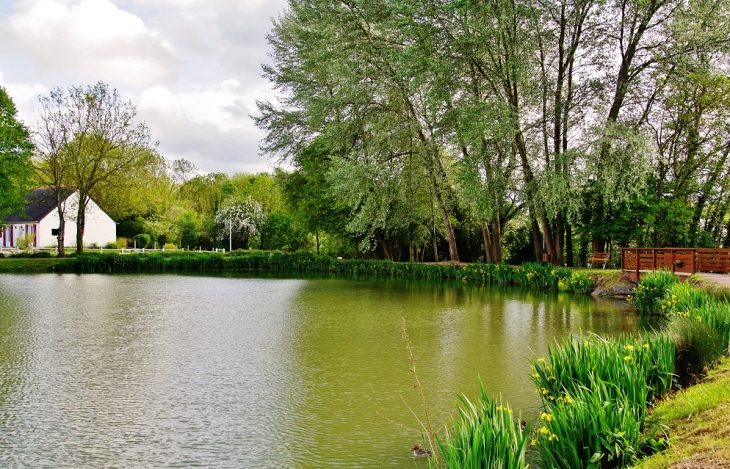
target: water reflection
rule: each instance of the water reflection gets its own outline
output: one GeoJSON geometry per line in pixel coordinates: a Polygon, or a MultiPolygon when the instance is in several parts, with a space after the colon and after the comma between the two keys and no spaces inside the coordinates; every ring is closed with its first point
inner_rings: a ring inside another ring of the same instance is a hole
{"type": "Polygon", "coordinates": [[[408,449],[421,440],[418,418],[425,419],[401,334],[401,317],[406,319],[434,425],[447,423],[453,411],[456,392],[477,396],[479,376],[490,394],[502,394],[514,408],[532,419],[538,411],[538,400],[528,376],[528,359],[545,353],[547,345],[568,335],[589,331],[607,335],[636,330],[635,314],[624,304],[565,294],[444,282],[329,277],[293,279],[291,275],[224,274],[218,275],[0,275],[0,466],[53,467],[113,466],[296,467],[414,467],[408,449]]]}

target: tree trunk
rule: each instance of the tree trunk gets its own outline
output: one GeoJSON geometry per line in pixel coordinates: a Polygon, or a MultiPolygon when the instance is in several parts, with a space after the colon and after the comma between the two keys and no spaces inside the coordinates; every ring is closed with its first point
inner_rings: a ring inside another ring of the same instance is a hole
{"type": "Polygon", "coordinates": [[[598,237],[594,235],[592,239],[592,247],[591,245],[592,252],[605,252],[606,244],[606,239],[604,238],[598,237]]]}
{"type": "MultiPolygon", "coordinates": [[[[57,210],[59,217],[59,225],[57,238],[58,240],[58,256],[62,258],[66,256],[65,247],[65,212],[62,201],[57,201],[57,210]]],[[[57,198],[61,198],[57,194],[57,198]]]]}
{"type": "Polygon", "coordinates": [[[85,196],[83,196],[79,193],[77,216],[76,225],[77,225],[76,242],[76,254],[83,254],[84,248],[83,240],[85,229],[85,219],[86,207],[89,199],[85,196]]]}
{"type": "Polygon", "coordinates": [[[574,267],[573,244],[573,239],[572,228],[569,224],[566,228],[566,255],[565,259],[567,267],[574,267]]]}
{"type": "Polygon", "coordinates": [[[491,240],[492,256],[493,262],[498,263],[502,263],[501,238],[501,226],[499,214],[495,212],[491,224],[491,240]]]}
{"type": "Polygon", "coordinates": [[[564,260],[563,256],[565,237],[565,228],[564,217],[561,212],[557,217],[556,221],[555,232],[555,256],[551,260],[553,264],[561,266],[564,264],[564,260]]]}
{"type": "Polygon", "coordinates": [[[392,260],[392,258],[386,242],[382,235],[378,230],[375,235],[377,240],[380,244],[384,254],[385,259],[390,260],[392,260]]]}
{"type": "Polygon", "coordinates": [[[481,229],[483,239],[485,254],[485,262],[490,263],[494,262],[492,256],[491,236],[488,232],[486,225],[486,221],[478,223],[481,229]]]}
{"type": "Polygon", "coordinates": [[[535,217],[532,209],[529,210],[530,215],[532,236],[533,240],[535,256],[536,262],[541,262],[542,247],[541,236],[539,226],[535,217]]]}

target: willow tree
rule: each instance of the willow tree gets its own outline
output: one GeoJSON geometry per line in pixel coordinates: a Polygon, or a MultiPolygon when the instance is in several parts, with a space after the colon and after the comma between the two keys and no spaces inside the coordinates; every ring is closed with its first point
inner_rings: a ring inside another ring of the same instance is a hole
{"type": "Polygon", "coordinates": [[[281,93],[280,106],[259,102],[261,114],[256,123],[268,132],[263,147],[264,151],[290,158],[303,149],[317,136],[324,136],[333,158],[367,161],[371,159],[382,162],[416,155],[423,163],[446,235],[451,260],[459,260],[450,214],[449,191],[444,164],[444,137],[438,125],[445,109],[428,95],[425,83],[433,78],[433,70],[423,67],[415,55],[410,54],[410,42],[403,36],[398,17],[389,3],[322,0],[290,2],[289,8],[276,23],[268,38],[273,48],[273,65],[264,67],[265,75],[281,93]]]}

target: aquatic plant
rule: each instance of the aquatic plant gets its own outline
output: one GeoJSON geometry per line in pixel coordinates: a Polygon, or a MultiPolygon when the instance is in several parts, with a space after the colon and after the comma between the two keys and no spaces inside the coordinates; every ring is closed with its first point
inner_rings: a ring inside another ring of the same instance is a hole
{"type": "Polygon", "coordinates": [[[527,443],[529,439],[529,428],[523,429],[519,418],[514,416],[511,408],[502,402],[502,398],[491,400],[480,382],[481,395],[477,402],[473,403],[465,396],[459,396],[458,416],[453,423],[453,430],[447,433],[444,440],[438,439],[438,446],[446,468],[471,469],[525,469],[527,443]]]}
{"type": "Polygon", "coordinates": [[[549,402],[541,416],[540,427],[534,432],[535,437],[530,444],[536,446],[541,467],[555,469],[609,468],[626,467],[637,459],[641,442],[641,420],[628,396],[616,389],[619,385],[593,378],[588,386],[575,386],[570,394],[565,393],[563,398],[549,402]]]}
{"type": "Polygon", "coordinates": [[[635,294],[630,298],[630,302],[642,313],[657,313],[661,312],[661,301],[665,296],[670,287],[678,282],[677,277],[671,272],[664,270],[656,270],[658,271],[648,273],[643,276],[635,288],[635,294]]]}

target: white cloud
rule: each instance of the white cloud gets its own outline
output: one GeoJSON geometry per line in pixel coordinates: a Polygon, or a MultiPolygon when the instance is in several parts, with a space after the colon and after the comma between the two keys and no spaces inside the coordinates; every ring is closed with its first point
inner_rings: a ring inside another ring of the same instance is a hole
{"type": "Polygon", "coordinates": [[[177,60],[170,45],[164,41],[156,31],[148,29],[140,18],[117,7],[107,0],[84,0],[68,5],[56,0],[40,0],[28,8],[17,13],[9,18],[6,29],[17,45],[29,52],[38,66],[46,70],[60,70],[88,77],[86,81],[102,80],[107,82],[140,86],[163,82],[170,82],[174,77],[177,60]]]}
{"type": "Polygon", "coordinates": [[[138,100],[139,115],[150,127],[156,137],[160,139],[162,152],[169,158],[183,157],[192,161],[199,167],[207,171],[239,171],[258,172],[268,169],[268,163],[258,155],[258,142],[264,134],[255,127],[248,115],[255,112],[254,95],[236,80],[226,80],[207,88],[194,89],[177,93],[164,86],[154,86],[143,91],[138,100]]]}
{"type": "Polygon", "coordinates": [[[40,83],[26,84],[6,83],[3,72],[0,70],[0,86],[4,87],[15,104],[17,108],[25,107],[31,103],[35,102],[38,96],[48,92],[48,88],[40,83]]]}
{"type": "Polygon", "coordinates": [[[205,172],[259,172],[271,167],[267,159],[259,154],[258,145],[263,135],[248,116],[259,114],[255,104],[256,99],[274,100],[274,93],[261,75],[261,63],[267,61],[268,45],[264,36],[271,27],[270,19],[284,9],[287,0],[14,0],[11,8],[0,12],[0,71],[0,84],[4,85],[18,106],[22,118],[31,119],[38,95],[46,95],[54,86],[89,85],[100,80],[119,90],[124,99],[130,99],[138,108],[139,116],[152,130],[153,138],[160,141],[160,151],[168,158],[188,158],[205,172]]]}

